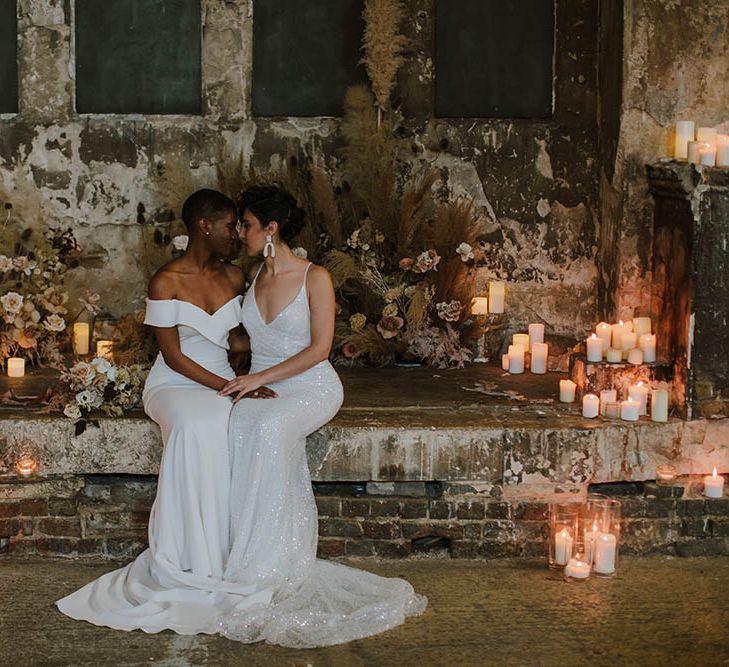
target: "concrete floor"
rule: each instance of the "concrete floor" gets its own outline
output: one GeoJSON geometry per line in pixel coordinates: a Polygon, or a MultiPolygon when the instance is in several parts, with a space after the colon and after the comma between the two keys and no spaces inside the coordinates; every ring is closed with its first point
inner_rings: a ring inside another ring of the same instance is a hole
{"type": "Polygon", "coordinates": [[[154,665],[176,667],[189,665],[302,666],[321,667],[439,665],[455,666],[508,665],[729,665],[729,558],[670,559],[622,559],[619,576],[609,580],[593,578],[581,583],[567,583],[546,569],[542,562],[506,561],[475,562],[431,559],[390,562],[352,562],[358,566],[384,575],[404,577],[431,600],[426,613],[383,635],[335,647],[300,651],[265,645],[243,645],[218,637],[120,632],[70,620],[55,609],[52,602],[114,566],[45,559],[0,561],[0,664],[7,666],[118,666],[154,665]]]}

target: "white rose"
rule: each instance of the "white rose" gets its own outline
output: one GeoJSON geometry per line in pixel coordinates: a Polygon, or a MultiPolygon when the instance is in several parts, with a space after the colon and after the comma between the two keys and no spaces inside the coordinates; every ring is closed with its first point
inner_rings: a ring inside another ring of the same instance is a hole
{"type": "Polygon", "coordinates": [[[13,264],[12,259],[4,255],[0,255],[0,272],[5,272],[9,271],[13,268],[13,264]]]}
{"type": "Polygon", "coordinates": [[[81,411],[77,403],[70,403],[65,406],[63,411],[65,416],[75,420],[80,419],[82,415],[81,411]]]}
{"type": "Polygon", "coordinates": [[[189,237],[186,235],[178,235],[173,238],[172,241],[173,248],[177,250],[184,251],[186,250],[189,242],[189,237]]]}
{"type": "Polygon", "coordinates": [[[108,359],[101,357],[97,357],[91,361],[91,365],[96,368],[97,372],[102,373],[111,381],[115,380],[117,372],[115,366],[110,363],[108,359]]]}
{"type": "Polygon", "coordinates": [[[44,323],[45,328],[51,331],[60,332],[65,330],[66,324],[64,319],[57,314],[53,313],[47,317],[44,323]]]}
{"type": "Polygon", "coordinates": [[[90,408],[93,401],[93,396],[91,391],[87,390],[84,390],[76,394],[76,403],[81,407],[90,408]]]}
{"type": "Polygon", "coordinates": [[[473,248],[468,243],[462,242],[456,250],[456,253],[460,255],[463,262],[467,261],[474,258],[473,248]]]}
{"type": "Polygon", "coordinates": [[[0,302],[7,313],[16,314],[21,310],[24,300],[23,296],[16,292],[9,292],[0,298],[0,302]]]}
{"type": "Polygon", "coordinates": [[[398,312],[398,306],[394,303],[390,303],[385,306],[382,311],[382,317],[393,317],[397,316],[398,312]]]}
{"type": "Polygon", "coordinates": [[[297,257],[303,259],[307,259],[308,255],[307,250],[302,247],[297,247],[292,249],[292,253],[297,257]]]}

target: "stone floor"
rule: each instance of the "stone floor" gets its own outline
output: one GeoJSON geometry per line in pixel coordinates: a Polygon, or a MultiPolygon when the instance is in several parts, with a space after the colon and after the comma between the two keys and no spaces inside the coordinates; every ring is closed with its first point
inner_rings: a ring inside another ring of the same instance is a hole
{"type": "Polygon", "coordinates": [[[439,560],[361,562],[356,565],[386,575],[405,577],[431,601],[425,614],[383,635],[335,647],[300,651],[265,645],[244,645],[211,636],[179,636],[169,632],[153,635],[120,632],[70,620],[55,609],[53,601],[113,567],[109,564],[92,565],[60,560],[0,560],[0,663],[9,667],[107,665],[122,667],[150,664],[179,667],[188,665],[305,666],[320,667],[439,665],[463,667],[489,665],[712,665],[729,664],[729,558],[697,558],[693,559],[648,558],[622,560],[619,577],[569,584],[547,570],[541,562],[510,561],[482,562],[439,560]]]}

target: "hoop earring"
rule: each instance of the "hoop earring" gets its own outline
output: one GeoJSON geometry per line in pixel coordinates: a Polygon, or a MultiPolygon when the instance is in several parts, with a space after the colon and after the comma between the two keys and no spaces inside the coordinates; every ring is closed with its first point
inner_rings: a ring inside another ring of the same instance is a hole
{"type": "Polygon", "coordinates": [[[264,246],[263,253],[264,258],[271,256],[271,258],[275,258],[276,253],[275,246],[272,241],[272,237],[269,233],[266,237],[266,242],[264,246]]]}

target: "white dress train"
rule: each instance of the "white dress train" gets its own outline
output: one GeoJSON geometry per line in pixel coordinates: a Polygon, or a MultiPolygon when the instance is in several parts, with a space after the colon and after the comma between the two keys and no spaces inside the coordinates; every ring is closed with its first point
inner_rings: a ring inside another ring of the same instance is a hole
{"type": "MultiPolygon", "coordinates": [[[[221,612],[218,631],[229,638],[245,642],[259,641],[300,648],[337,644],[378,633],[403,623],[407,616],[423,612],[427,602],[405,580],[381,577],[358,569],[316,558],[318,519],[305,452],[306,436],[328,422],[342,405],[342,384],[330,363],[325,360],[300,375],[267,385],[278,393],[277,399],[243,399],[234,406],[229,423],[230,461],[232,468],[231,495],[231,548],[223,578],[253,587],[258,595],[268,592],[269,602],[221,612]]],[[[310,345],[310,315],[305,278],[298,295],[269,323],[264,322],[255,299],[256,278],[245,297],[242,309],[242,321],[251,339],[253,373],[280,363],[310,345]]]]}

